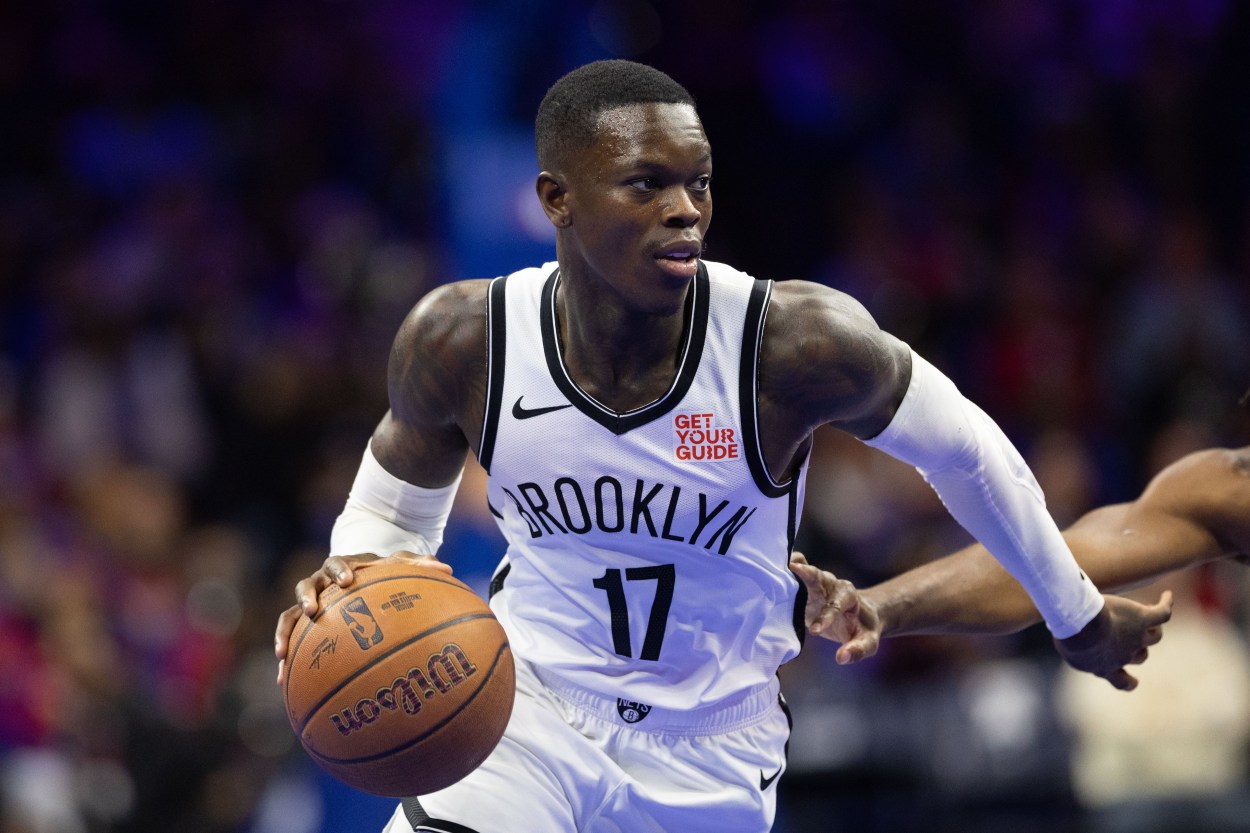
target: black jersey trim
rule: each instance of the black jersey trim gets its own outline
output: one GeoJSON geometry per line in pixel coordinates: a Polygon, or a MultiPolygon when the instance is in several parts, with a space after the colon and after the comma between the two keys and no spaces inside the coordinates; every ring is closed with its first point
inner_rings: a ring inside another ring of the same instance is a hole
{"type": "Polygon", "coordinates": [[[416,797],[402,798],[400,802],[405,817],[415,833],[478,833],[474,829],[458,823],[430,817],[416,797]]]}
{"type": "Polygon", "coordinates": [[[491,465],[502,405],[506,344],[506,276],[494,279],[489,286],[487,305],[488,358],[487,367],[487,394],[481,441],[478,456],[479,463],[489,473],[491,465]]]}
{"type": "Polygon", "coordinates": [[[743,422],[744,455],[755,484],[765,496],[776,498],[784,496],[796,486],[794,478],[784,484],[774,481],[764,460],[759,435],[758,404],[758,375],[765,321],[772,289],[772,281],[756,279],[750,293],[745,317],[740,366],[739,389],[740,411],[743,422]]]}
{"type": "Polygon", "coordinates": [[[788,757],[790,741],[793,732],[794,720],[790,709],[783,695],[779,693],[778,700],[780,706],[787,720],[788,728],[787,740],[785,744],[783,754],[788,762],[788,757]]]}
{"type": "MultiPolygon", "coordinates": [[[[787,542],[785,556],[788,562],[796,541],[799,522],[799,475],[783,483],[777,483],[772,477],[764,460],[759,436],[758,393],[759,366],[765,322],[772,289],[772,282],[757,279],[752,286],[745,315],[739,381],[739,409],[743,423],[744,456],[756,486],[766,496],[772,498],[788,497],[787,542]]],[[[792,623],[800,648],[804,645],[807,632],[805,614],[808,595],[806,586],[798,576],[790,573],[797,586],[792,615],[792,623]]],[[[805,459],[799,469],[801,475],[805,459]]]]}
{"type": "Polygon", "coordinates": [[[787,535],[787,553],[792,553],[796,542],[799,523],[800,519],[799,515],[798,498],[799,489],[795,488],[789,489],[787,535]]]}
{"type": "Polygon", "coordinates": [[[543,288],[540,314],[543,345],[549,372],[558,388],[578,410],[615,434],[620,435],[651,422],[671,411],[683,398],[692,384],[702,356],[710,307],[710,282],[705,264],[700,261],[686,305],[686,336],[674,381],[667,392],[651,403],[624,413],[619,413],[605,406],[584,392],[570,377],[560,352],[556,328],[556,290],[559,280],[558,268],[549,276],[543,288]]]}
{"type": "Polygon", "coordinates": [[[488,599],[492,598],[503,589],[504,584],[511,569],[511,563],[505,563],[494,575],[489,584],[488,595],[488,599]]]}
{"type": "Polygon", "coordinates": [[[808,598],[808,592],[805,584],[796,575],[794,580],[798,581],[798,589],[796,593],[792,617],[792,622],[801,650],[805,643],[807,632],[805,617],[806,606],[808,598]]]}
{"type": "MultiPolygon", "coordinates": [[[[808,596],[807,588],[803,581],[791,571],[791,575],[798,584],[793,615],[793,625],[801,649],[805,643],[807,631],[805,617],[805,613],[808,596]]],[[[789,491],[787,534],[787,561],[793,552],[797,537],[797,533],[800,520],[800,512],[798,504],[799,491],[796,477],[789,491]]]]}

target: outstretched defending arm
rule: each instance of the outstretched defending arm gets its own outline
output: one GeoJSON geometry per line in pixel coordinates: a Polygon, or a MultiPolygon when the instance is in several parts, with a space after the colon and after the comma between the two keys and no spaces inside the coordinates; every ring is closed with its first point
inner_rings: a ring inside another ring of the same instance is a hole
{"type": "MultiPolygon", "coordinates": [[[[1162,470],[1135,501],[1093,509],[1064,532],[1064,538],[1089,578],[1106,590],[1123,590],[1138,586],[1167,573],[1217,559],[1250,555],[1250,448],[1212,449],[1192,453],[1162,470]]],[[[1026,593],[980,545],[972,545],[952,555],[921,566],[861,592],[864,602],[876,611],[880,636],[928,633],[1005,633],[1017,631],[1039,620],[1039,614],[1026,593]]]]}

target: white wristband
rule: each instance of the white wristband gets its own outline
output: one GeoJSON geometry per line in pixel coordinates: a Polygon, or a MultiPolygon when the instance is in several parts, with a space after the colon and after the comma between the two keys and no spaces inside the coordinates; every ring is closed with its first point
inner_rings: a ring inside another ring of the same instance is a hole
{"type": "Polygon", "coordinates": [[[1103,596],[1078,566],[1046,507],[1040,487],[1018,451],[990,417],[960,393],[952,381],[913,351],[911,384],[888,428],[866,443],[916,467],[939,495],[947,509],[966,530],[976,537],[1025,588],[1055,638],[1066,638],[1078,632],[1102,610],[1103,596]]]}
{"type": "Polygon", "coordinates": [[[409,484],[386,471],[367,446],[345,507],[331,531],[330,555],[369,553],[385,556],[399,550],[408,550],[420,554],[436,555],[462,474],[448,486],[432,489],[409,484]]]}

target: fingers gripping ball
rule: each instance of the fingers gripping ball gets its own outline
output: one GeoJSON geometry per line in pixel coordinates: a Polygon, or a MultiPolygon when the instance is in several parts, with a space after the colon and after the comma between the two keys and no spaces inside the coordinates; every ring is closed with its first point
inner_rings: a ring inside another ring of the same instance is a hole
{"type": "Polygon", "coordinates": [[[515,688],[514,665],[506,635],[484,601],[465,585],[447,574],[408,563],[386,561],[357,570],[354,583],[345,590],[333,585],[321,593],[321,609],[314,620],[302,616],[293,630],[283,697],[290,722],[309,755],[325,770],[352,787],[378,795],[399,797],[426,794],[455,783],[479,765],[499,742],[511,713],[515,688]]]}

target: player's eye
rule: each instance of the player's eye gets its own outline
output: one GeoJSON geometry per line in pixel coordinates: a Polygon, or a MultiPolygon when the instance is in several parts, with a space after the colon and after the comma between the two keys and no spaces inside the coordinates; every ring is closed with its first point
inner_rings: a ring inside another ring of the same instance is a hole
{"type": "Polygon", "coordinates": [[[627,183],[636,190],[647,192],[655,190],[659,188],[659,182],[657,178],[653,177],[643,177],[627,183]]]}
{"type": "Polygon", "coordinates": [[[694,190],[699,191],[706,191],[710,189],[711,177],[710,175],[702,175],[694,180],[690,187],[694,190]]]}

